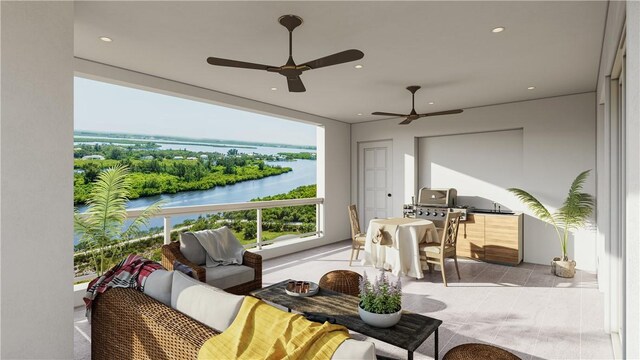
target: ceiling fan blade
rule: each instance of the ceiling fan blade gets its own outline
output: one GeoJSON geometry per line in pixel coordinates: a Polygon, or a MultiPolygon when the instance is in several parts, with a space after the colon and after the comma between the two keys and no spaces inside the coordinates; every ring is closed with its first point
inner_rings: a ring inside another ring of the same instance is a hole
{"type": "Polygon", "coordinates": [[[389,116],[398,117],[404,117],[409,115],[403,114],[392,113],[384,112],[374,112],[370,114],[375,115],[389,116]]]}
{"type": "Polygon", "coordinates": [[[423,114],[419,114],[419,117],[438,116],[441,115],[445,115],[462,113],[464,111],[461,109],[454,109],[456,110],[451,110],[438,112],[428,113],[423,114]]]}
{"type": "Polygon", "coordinates": [[[274,68],[278,68],[276,67],[267,65],[252,63],[233,60],[213,57],[208,57],[207,62],[212,65],[231,67],[251,69],[264,70],[268,70],[274,68]]]}
{"type": "Polygon", "coordinates": [[[406,125],[410,124],[413,120],[408,118],[403,121],[398,124],[400,125],[406,125]]]}
{"type": "Polygon", "coordinates": [[[306,66],[312,69],[315,69],[329,66],[358,60],[364,57],[364,53],[359,50],[353,49],[348,50],[337,53],[305,63],[299,66],[306,66]]]}
{"type": "Polygon", "coordinates": [[[290,92],[305,92],[306,90],[305,86],[304,85],[299,76],[295,77],[288,77],[287,80],[289,91],[290,92]]]}

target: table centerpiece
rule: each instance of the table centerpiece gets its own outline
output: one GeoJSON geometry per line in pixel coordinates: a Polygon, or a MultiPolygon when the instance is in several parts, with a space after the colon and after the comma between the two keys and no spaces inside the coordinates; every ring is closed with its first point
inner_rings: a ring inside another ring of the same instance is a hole
{"type": "Polygon", "coordinates": [[[398,278],[397,282],[392,283],[386,274],[384,269],[382,269],[379,277],[376,277],[373,282],[369,281],[366,272],[360,281],[360,291],[359,314],[362,320],[369,325],[381,328],[385,328],[393,326],[399,322],[401,318],[401,298],[402,294],[401,289],[401,280],[398,278]]]}

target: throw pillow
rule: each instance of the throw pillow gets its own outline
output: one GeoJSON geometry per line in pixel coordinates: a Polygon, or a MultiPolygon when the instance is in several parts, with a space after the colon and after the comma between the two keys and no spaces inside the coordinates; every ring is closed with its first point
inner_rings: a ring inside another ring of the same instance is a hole
{"type": "Polygon", "coordinates": [[[180,250],[186,259],[193,263],[197,265],[204,265],[206,260],[206,254],[205,250],[202,246],[199,241],[192,232],[186,232],[180,234],[180,250]]]}
{"type": "Polygon", "coordinates": [[[171,306],[175,309],[219,331],[223,331],[227,329],[236,317],[244,300],[244,296],[240,296],[228,293],[222,290],[201,282],[180,272],[174,272],[171,296],[171,306]]]}
{"type": "Polygon", "coordinates": [[[171,293],[173,277],[173,272],[162,270],[156,270],[147,277],[144,286],[143,293],[151,297],[168,306],[171,306],[171,293]]]}
{"type": "Polygon", "coordinates": [[[181,272],[191,277],[195,276],[194,275],[194,272],[192,268],[176,260],[174,260],[173,265],[173,270],[181,272]]]}

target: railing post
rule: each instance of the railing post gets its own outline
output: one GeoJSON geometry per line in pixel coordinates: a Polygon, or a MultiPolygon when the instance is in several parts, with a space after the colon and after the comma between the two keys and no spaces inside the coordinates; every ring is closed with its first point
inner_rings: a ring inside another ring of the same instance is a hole
{"type": "Polygon", "coordinates": [[[256,237],[257,245],[258,249],[262,249],[262,209],[258,207],[257,212],[256,220],[257,234],[257,239],[256,237]]]}
{"type": "Polygon", "coordinates": [[[316,235],[320,237],[320,233],[322,233],[322,212],[324,209],[322,206],[322,204],[316,204],[316,235]]]}
{"type": "Polygon", "coordinates": [[[169,216],[164,216],[164,244],[169,244],[171,241],[171,217],[169,216]]]}

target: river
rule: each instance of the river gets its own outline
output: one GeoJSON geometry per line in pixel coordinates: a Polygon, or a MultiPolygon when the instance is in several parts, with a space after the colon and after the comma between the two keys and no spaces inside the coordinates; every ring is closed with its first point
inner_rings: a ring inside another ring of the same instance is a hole
{"type": "MultiPolygon", "coordinates": [[[[285,167],[291,167],[293,171],[279,175],[256,180],[252,180],[206,190],[180,192],[175,194],[167,194],[130,200],[127,209],[140,209],[160,200],[164,201],[163,207],[171,207],[246,202],[254,198],[286,193],[295,188],[304,185],[316,184],[316,160],[298,160],[297,161],[267,162],[271,165],[279,165],[285,167]]],[[[198,218],[197,214],[192,215],[174,216],[170,219],[173,225],[188,219],[198,218]]],[[[163,218],[155,218],[151,220],[151,227],[163,227],[163,218]]],[[[86,211],[86,206],[77,207],[82,212],[86,211]]],[[[74,237],[74,244],[77,244],[78,239],[74,237]]]]}

